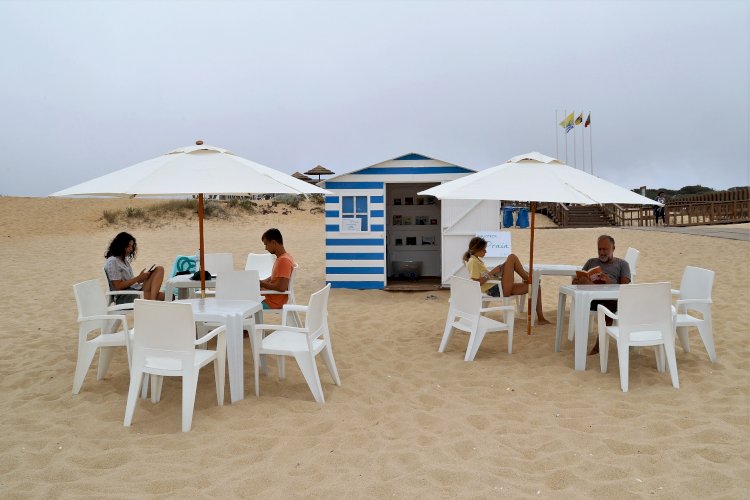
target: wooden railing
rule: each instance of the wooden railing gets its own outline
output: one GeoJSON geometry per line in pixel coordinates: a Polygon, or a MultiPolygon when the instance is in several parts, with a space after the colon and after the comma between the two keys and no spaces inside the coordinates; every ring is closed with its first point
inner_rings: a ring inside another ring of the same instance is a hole
{"type": "MultiPolygon", "coordinates": [[[[668,201],[666,205],[666,216],[667,224],[677,226],[685,226],[750,222],[750,188],[741,190],[725,191],[687,197],[676,200],[668,201]]],[[[605,214],[616,226],[655,226],[654,208],[650,206],[609,204],[601,206],[605,214]]],[[[540,211],[547,214],[559,227],[566,227],[568,223],[568,209],[562,204],[548,203],[539,205],[540,211]]]]}

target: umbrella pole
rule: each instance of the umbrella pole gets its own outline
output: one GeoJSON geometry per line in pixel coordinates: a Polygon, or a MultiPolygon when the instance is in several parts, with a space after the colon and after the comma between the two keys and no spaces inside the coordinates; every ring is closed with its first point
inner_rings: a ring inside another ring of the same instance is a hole
{"type": "Polygon", "coordinates": [[[198,195],[198,205],[199,227],[199,252],[200,268],[201,290],[201,298],[205,298],[205,277],[204,254],[204,241],[203,228],[204,206],[204,199],[202,193],[198,195]]]}
{"type": "MultiPolygon", "coordinates": [[[[529,277],[530,285],[533,286],[533,279],[532,281],[533,269],[534,243],[535,215],[536,203],[531,201],[531,222],[530,245],[529,268],[529,277]]],[[[527,335],[531,335],[532,304],[532,297],[534,290],[529,290],[527,305],[527,335]]]]}

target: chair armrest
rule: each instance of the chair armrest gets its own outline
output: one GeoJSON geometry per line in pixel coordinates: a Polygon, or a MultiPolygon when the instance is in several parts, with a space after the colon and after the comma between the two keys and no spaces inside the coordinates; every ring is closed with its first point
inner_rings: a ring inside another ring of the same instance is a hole
{"type": "Polygon", "coordinates": [[[513,306],[496,306],[494,307],[480,308],[480,313],[486,312],[497,311],[511,311],[511,312],[515,311],[515,307],[513,306]]]}
{"type": "Polygon", "coordinates": [[[289,291],[282,292],[278,291],[268,290],[261,290],[261,295],[267,295],[284,294],[288,295],[289,293],[289,291]]]}
{"type": "Polygon", "coordinates": [[[125,289],[127,290],[117,290],[105,292],[105,294],[110,296],[115,295],[136,295],[143,296],[144,292],[141,290],[129,290],[125,289]]]}
{"type": "Polygon", "coordinates": [[[119,311],[132,311],[133,309],[133,303],[125,303],[127,304],[112,305],[107,307],[107,310],[112,312],[119,311]]]}
{"type": "Polygon", "coordinates": [[[212,330],[202,337],[196,340],[195,341],[195,346],[203,344],[220,334],[225,333],[226,329],[226,325],[222,325],[212,330]]]}
{"type": "Polygon", "coordinates": [[[710,299],[679,299],[674,302],[678,306],[691,303],[696,304],[712,304],[712,300],[710,299]]]}
{"type": "Polygon", "coordinates": [[[618,316],[612,312],[605,306],[601,304],[599,304],[597,308],[597,312],[601,315],[602,314],[615,320],[617,320],[618,316]]]}
{"type": "Polygon", "coordinates": [[[305,305],[289,304],[284,304],[282,307],[283,311],[284,310],[299,312],[307,312],[309,306],[305,305]]]}
{"type": "Polygon", "coordinates": [[[110,314],[106,315],[98,315],[82,317],[79,317],[77,321],[80,322],[84,322],[102,320],[116,320],[127,321],[126,315],[116,314],[110,314]]]}
{"type": "Polygon", "coordinates": [[[671,289],[671,294],[674,295],[680,295],[681,291],[677,289],[671,289]]]}
{"type": "Polygon", "coordinates": [[[306,333],[308,329],[297,327],[293,327],[284,325],[276,324],[256,324],[255,327],[255,331],[260,331],[271,330],[269,331],[278,330],[283,330],[302,333],[306,333]]]}

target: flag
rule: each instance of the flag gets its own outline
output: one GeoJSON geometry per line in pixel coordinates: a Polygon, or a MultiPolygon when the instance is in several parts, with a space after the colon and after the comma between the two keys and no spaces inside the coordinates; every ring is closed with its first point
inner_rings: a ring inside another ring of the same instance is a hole
{"type": "Polygon", "coordinates": [[[587,118],[584,124],[584,128],[589,127],[591,122],[590,113],[589,113],[587,118]]]}
{"type": "Polygon", "coordinates": [[[576,118],[575,123],[576,126],[581,124],[583,121],[582,111],[579,116],[576,118]]]}
{"type": "Polygon", "coordinates": [[[559,123],[560,126],[564,128],[566,133],[573,129],[574,125],[574,112],[568,115],[564,120],[559,123]]]}

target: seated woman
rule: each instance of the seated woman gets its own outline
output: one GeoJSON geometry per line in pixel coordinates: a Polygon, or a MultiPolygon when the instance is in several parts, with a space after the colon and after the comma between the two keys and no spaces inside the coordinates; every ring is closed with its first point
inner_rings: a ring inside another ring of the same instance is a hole
{"type": "MultiPolygon", "coordinates": [[[[490,270],[487,269],[482,259],[486,254],[487,241],[480,237],[475,237],[470,240],[468,249],[463,256],[463,260],[466,264],[469,272],[470,278],[480,283],[482,292],[494,297],[507,297],[528,293],[529,285],[529,275],[523,268],[516,254],[510,254],[504,263],[490,270]],[[492,279],[499,279],[502,286],[502,293],[497,284],[486,283],[492,279]],[[514,272],[522,278],[523,283],[516,283],[514,279],[514,272]]],[[[541,293],[539,293],[537,304],[537,323],[541,325],[551,323],[544,318],[542,306],[541,293]]]]}
{"type": "MultiPolygon", "coordinates": [[[[130,263],[135,257],[137,253],[137,246],[135,238],[127,232],[121,232],[111,242],[105,256],[106,260],[104,268],[113,290],[143,290],[145,300],[164,300],[164,293],[159,291],[164,277],[164,269],[160,266],[155,266],[149,270],[143,269],[138,276],[134,276],[130,263]]],[[[126,303],[135,301],[135,295],[118,295],[114,301],[118,304],[126,303]]]]}

